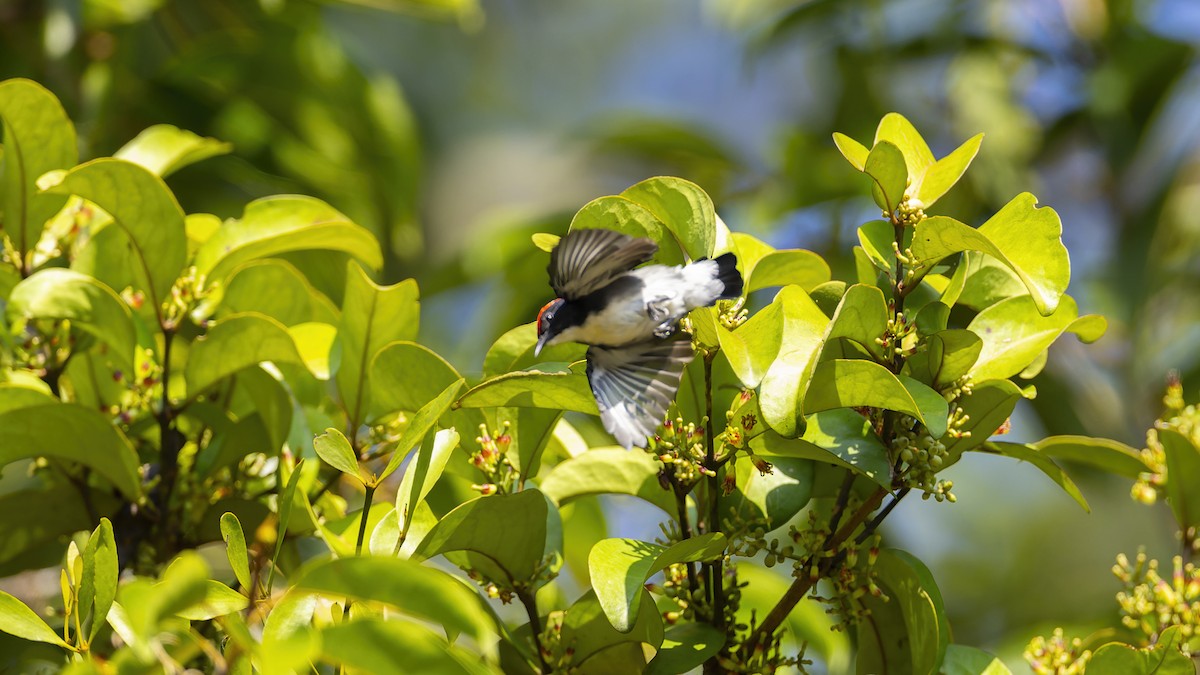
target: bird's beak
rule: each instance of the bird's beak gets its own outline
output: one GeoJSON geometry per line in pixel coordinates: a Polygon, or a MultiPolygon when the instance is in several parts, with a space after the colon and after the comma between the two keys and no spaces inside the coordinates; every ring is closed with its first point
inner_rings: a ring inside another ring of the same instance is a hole
{"type": "Polygon", "coordinates": [[[552,338],[551,334],[547,331],[540,336],[537,342],[535,347],[534,352],[535,357],[539,355],[541,350],[545,347],[547,342],[552,338]]]}

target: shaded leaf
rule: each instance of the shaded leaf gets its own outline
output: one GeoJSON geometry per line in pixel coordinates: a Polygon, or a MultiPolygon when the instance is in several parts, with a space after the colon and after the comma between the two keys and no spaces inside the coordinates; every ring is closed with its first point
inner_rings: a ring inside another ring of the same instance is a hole
{"type": "Polygon", "coordinates": [[[1050,437],[1028,444],[1043,454],[1052,458],[1066,460],[1094,467],[1100,470],[1134,479],[1149,469],[1142,459],[1139,451],[1125,444],[1109,439],[1070,435],[1050,437]]]}
{"type": "Polygon", "coordinates": [[[283,260],[275,259],[266,259],[249,262],[234,269],[224,287],[217,287],[215,294],[219,303],[219,315],[252,312],[264,314],[289,327],[310,322],[337,324],[338,310],[328,298],[314,287],[295,266],[283,260]]]}
{"type": "Polygon", "coordinates": [[[175,613],[180,617],[195,621],[206,621],[218,617],[241,611],[249,605],[249,599],[221,582],[209,579],[205,583],[205,593],[203,598],[194,605],[175,613]]]}
{"type": "Polygon", "coordinates": [[[436,425],[438,421],[449,409],[462,385],[462,380],[457,380],[448,386],[438,395],[422,407],[412,416],[404,430],[390,459],[384,470],[380,474],[378,480],[382,481],[398,468],[410,449],[422,442],[428,432],[436,425]]]}
{"type": "Polygon", "coordinates": [[[688,622],[671,626],[666,632],[661,646],[644,671],[645,675],[674,675],[688,672],[700,666],[719,651],[724,645],[725,635],[708,624],[688,622]]]}
{"type": "Polygon", "coordinates": [[[761,474],[751,461],[741,461],[736,464],[737,489],[730,495],[721,499],[722,512],[734,508],[747,515],[747,519],[765,519],[769,530],[787,522],[807,504],[812,494],[814,472],[812,460],[789,457],[775,457],[771,459],[772,472],[761,474]]]}
{"type": "Polygon", "coordinates": [[[793,457],[835,464],[865,476],[885,489],[891,490],[891,465],[886,447],[875,433],[867,419],[853,410],[836,409],[809,415],[803,437],[796,439],[788,439],[768,433],[752,438],[749,445],[756,453],[771,457],[793,457]]]}
{"type": "Polygon", "coordinates": [[[948,646],[940,671],[946,675],[1011,675],[1011,671],[1000,659],[985,651],[972,647],[954,644],[948,646]]]}
{"type": "Polygon", "coordinates": [[[666,513],[675,513],[675,503],[673,494],[659,485],[658,475],[662,468],[662,463],[648,453],[614,448],[596,448],[558,464],[546,475],[539,486],[545,495],[559,505],[565,505],[580,497],[601,494],[624,494],[638,497],[660,508],[666,513]]]}
{"type": "Polygon", "coordinates": [[[617,631],[627,633],[633,628],[634,618],[638,615],[644,585],[649,577],[671,564],[710,560],[722,554],[727,543],[723,533],[715,532],[702,535],[681,541],[669,547],[628,539],[615,538],[602,540],[595,545],[589,555],[589,567],[593,588],[606,616],[617,631]]]}
{"type": "Polygon", "coordinates": [[[972,385],[971,393],[958,399],[956,405],[962,408],[968,419],[959,429],[964,435],[957,437],[949,437],[942,439],[947,449],[946,467],[956,462],[962,453],[986,442],[1009,418],[1022,396],[1020,389],[1009,380],[989,380],[972,385]]]}
{"type": "Polygon", "coordinates": [[[141,491],[138,456],[128,440],[111,422],[107,416],[96,411],[71,404],[56,403],[19,409],[0,414],[0,467],[19,459],[43,456],[62,459],[88,466],[109,480],[128,498],[136,499],[141,491]]]}
{"type": "Polygon", "coordinates": [[[164,178],[174,172],[186,166],[211,157],[229,153],[233,148],[232,144],[201,136],[168,124],[159,124],[147,128],[117,151],[113,156],[142,166],[157,175],[164,178]]]}
{"type": "Polygon", "coordinates": [[[983,342],[976,333],[966,330],[952,329],[940,331],[929,337],[928,353],[930,372],[930,382],[935,388],[942,389],[950,385],[967,374],[977,361],[983,347],[983,342]]]}
{"type": "Polygon", "coordinates": [[[129,308],[114,291],[90,276],[64,268],[51,268],[38,271],[15,286],[8,300],[7,312],[10,318],[20,316],[28,318],[70,320],[73,326],[82,329],[110,348],[114,359],[124,367],[133,370],[137,337],[129,308]]]}
{"type": "Polygon", "coordinates": [[[645,643],[657,648],[663,643],[664,638],[662,617],[655,606],[653,598],[646,590],[642,588],[638,614],[630,631],[623,633],[616,630],[608,620],[594,591],[590,590],[583,594],[565,613],[563,620],[563,643],[574,645],[574,662],[581,663],[595,655],[604,656],[604,650],[621,643],[645,643]]]}
{"type": "Polygon", "coordinates": [[[879,360],[883,360],[885,356],[882,346],[874,342],[886,332],[888,319],[887,305],[882,291],[877,287],[859,284],[847,287],[842,297],[826,331],[825,341],[827,345],[837,338],[847,338],[858,343],[879,360]]]}
{"type": "Polygon", "coordinates": [[[1074,482],[1054,461],[1030,445],[1002,442],[989,442],[982,445],[983,450],[1027,462],[1036,467],[1057,484],[1086,511],[1090,513],[1090,507],[1074,482]]]}
{"type": "Polygon", "coordinates": [[[443,673],[447,675],[492,672],[479,662],[478,657],[458,650],[446,643],[445,639],[424,626],[409,622],[386,620],[380,617],[366,617],[325,627],[323,631],[322,648],[323,658],[341,666],[381,675],[389,673],[443,673]]]}
{"type": "Polygon", "coordinates": [[[660,247],[652,260],[661,264],[676,265],[685,262],[679,242],[657,215],[645,206],[629,198],[622,196],[605,196],[593,200],[582,207],[572,219],[570,229],[606,229],[618,231],[632,236],[649,238],[660,247]]]}
{"type": "Polygon", "coordinates": [[[1185,436],[1173,429],[1162,428],[1155,430],[1165,453],[1167,472],[1167,497],[1177,522],[1183,532],[1200,524],[1200,490],[1196,490],[1195,486],[1200,485],[1200,450],[1185,436]]]}
{"type": "Polygon", "coordinates": [[[264,315],[247,313],[227,317],[213,324],[204,336],[192,343],[185,374],[190,396],[194,396],[231,375],[264,362],[306,364],[292,336],[284,325],[264,315]]]}
{"type": "Polygon", "coordinates": [[[251,585],[251,580],[246,541],[242,527],[236,515],[230,512],[226,512],[221,516],[220,523],[222,538],[226,545],[227,557],[237,580],[246,591],[252,594],[256,591],[251,585]]]}
{"type": "Polygon", "coordinates": [[[1164,629],[1153,648],[1141,649],[1118,642],[1111,642],[1102,646],[1096,650],[1087,665],[1088,675],[1194,675],[1196,667],[1192,659],[1182,653],[1179,648],[1188,641],[1182,634],[1181,626],[1170,626],[1164,629]]]}
{"type": "Polygon", "coordinates": [[[416,411],[461,378],[456,370],[443,358],[425,346],[412,342],[394,342],[383,347],[376,355],[370,367],[370,386],[373,405],[378,411],[416,411]]]}
{"type": "Polygon", "coordinates": [[[921,421],[935,438],[942,436],[947,430],[948,405],[940,394],[913,379],[895,375],[879,364],[870,361],[834,359],[819,364],[812,377],[812,383],[804,403],[805,410],[810,413],[841,408],[872,407],[903,412],[921,421]]]}
{"type": "Polygon", "coordinates": [[[858,629],[859,642],[858,665],[859,672],[892,672],[933,673],[940,666],[949,644],[949,629],[942,598],[930,572],[920,561],[906,552],[895,549],[885,549],[880,552],[874,568],[878,585],[889,597],[888,603],[866,594],[861,602],[871,611],[871,616],[858,629]]]}

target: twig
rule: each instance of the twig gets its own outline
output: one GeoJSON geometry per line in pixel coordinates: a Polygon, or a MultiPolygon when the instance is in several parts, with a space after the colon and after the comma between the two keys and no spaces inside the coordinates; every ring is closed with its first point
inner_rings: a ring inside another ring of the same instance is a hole
{"type": "Polygon", "coordinates": [[[541,639],[542,627],[536,604],[536,600],[533,594],[526,588],[519,588],[514,591],[526,610],[533,638],[534,646],[541,673],[548,674],[551,670],[545,659],[541,639]]]}

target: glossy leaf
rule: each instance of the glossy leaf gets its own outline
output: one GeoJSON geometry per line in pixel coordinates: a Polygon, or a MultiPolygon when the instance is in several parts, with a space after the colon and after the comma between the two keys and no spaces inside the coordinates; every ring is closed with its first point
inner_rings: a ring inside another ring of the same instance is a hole
{"type": "Polygon", "coordinates": [[[489,349],[484,359],[483,374],[486,378],[528,368],[538,362],[573,362],[584,358],[586,346],[575,343],[564,343],[545,348],[538,357],[533,356],[533,352],[537,339],[536,323],[532,322],[509,330],[498,339],[489,349]]]}
{"type": "Polygon", "coordinates": [[[1167,472],[1167,498],[1177,522],[1182,530],[1186,531],[1200,524],[1200,492],[1194,488],[1200,484],[1200,450],[1185,436],[1173,429],[1161,428],[1155,431],[1165,453],[1167,472]]]}
{"type": "Polygon", "coordinates": [[[324,659],[343,667],[381,675],[391,673],[443,673],[450,675],[490,672],[472,655],[473,664],[465,652],[460,653],[429,628],[410,622],[387,620],[381,617],[367,617],[328,626],[322,632],[322,655],[324,659]]]}
{"type": "Polygon", "coordinates": [[[6,592],[0,590],[0,631],[27,640],[52,644],[62,647],[67,648],[67,643],[43,620],[32,610],[19,600],[6,592]]]}
{"type": "Polygon", "coordinates": [[[1093,342],[1103,335],[1106,328],[1105,319],[1095,315],[1078,316],[1074,299],[1064,295],[1056,311],[1047,317],[1040,314],[1031,296],[1021,296],[998,302],[979,313],[968,326],[968,330],[980,336],[983,341],[982,350],[970,373],[976,381],[1007,378],[1017,374],[1033,362],[1064,332],[1073,332],[1085,343],[1093,342]]]}
{"type": "Polygon", "coordinates": [[[875,183],[872,192],[877,204],[888,213],[893,213],[903,200],[908,180],[908,174],[905,164],[905,157],[897,146],[888,141],[876,142],[864,164],[863,172],[869,175],[875,183]]]}
{"type": "Polygon", "coordinates": [[[396,495],[395,508],[400,515],[402,525],[401,532],[408,532],[417,506],[424,501],[430,491],[441,476],[452,453],[459,443],[459,433],[453,429],[443,429],[431,435],[427,434],[415,457],[409,463],[406,468],[396,495]]]}
{"type": "Polygon", "coordinates": [[[706,623],[689,622],[671,626],[666,632],[661,646],[644,671],[645,675],[674,675],[688,672],[698,667],[721,650],[724,645],[724,634],[706,623]]]}
{"type": "Polygon", "coordinates": [[[358,458],[349,441],[341,432],[333,428],[327,428],[324,433],[315,437],[313,443],[314,450],[321,459],[342,473],[356,478],[363,482],[364,478],[358,462],[358,458]]]}
{"type": "Polygon", "coordinates": [[[893,549],[885,549],[880,552],[874,568],[878,584],[890,600],[885,603],[869,595],[863,597],[862,603],[872,612],[872,620],[859,625],[858,672],[899,672],[928,673],[937,672],[949,644],[949,629],[942,598],[931,574],[924,564],[906,552],[893,549]]]}
{"type": "Polygon", "coordinates": [[[980,133],[969,139],[948,155],[938,160],[926,169],[916,192],[917,196],[926,207],[932,205],[954,186],[965,172],[978,152],[984,136],[980,133]]]}
{"type": "Polygon", "coordinates": [[[118,557],[112,524],[109,519],[102,517],[99,524],[92,533],[85,548],[83,578],[80,584],[79,598],[81,618],[91,609],[91,623],[88,640],[93,640],[105,623],[116,596],[118,586],[119,570],[118,557]]]}
{"type": "Polygon", "coordinates": [[[770,366],[777,356],[782,342],[784,322],[782,304],[772,303],[749,318],[743,325],[732,331],[719,324],[713,324],[722,351],[728,359],[734,372],[745,387],[754,388],[758,386],[770,366]]]}
{"type": "Polygon", "coordinates": [[[1149,469],[1136,449],[1114,440],[1071,435],[1049,437],[1029,445],[1048,457],[1069,461],[1094,467],[1105,472],[1136,479],[1139,474],[1149,469]]]}
{"type": "Polygon", "coordinates": [[[967,416],[967,421],[958,429],[963,432],[970,432],[959,437],[948,437],[942,440],[946,446],[948,455],[947,466],[954,463],[964,452],[986,442],[1011,416],[1017,403],[1022,397],[1020,389],[1009,380],[989,380],[973,385],[971,393],[959,399],[956,403],[967,416]]]}
{"type": "Polygon", "coordinates": [[[952,329],[940,331],[931,336],[928,345],[928,354],[931,382],[935,388],[942,389],[952,384],[968,373],[978,360],[983,347],[983,342],[977,334],[967,330],[952,329]]]}
{"type": "Polygon", "coordinates": [[[941,395],[912,378],[897,376],[878,364],[870,361],[834,359],[818,365],[812,377],[812,383],[804,402],[805,410],[810,413],[841,408],[872,407],[903,412],[916,418],[923,423],[934,437],[939,437],[946,432],[948,407],[941,395]]]}
{"type": "Polygon", "coordinates": [[[127,439],[104,414],[72,404],[56,403],[19,409],[0,414],[0,467],[19,459],[43,456],[70,461],[89,467],[112,482],[127,498],[136,499],[141,491],[137,454],[127,439]]]}
{"type": "Polygon", "coordinates": [[[809,292],[817,286],[830,280],[831,274],[829,266],[818,254],[805,250],[779,250],[768,253],[759,260],[747,278],[745,286],[745,294],[765,288],[790,285],[796,285],[809,292]]]}
{"type": "Polygon", "coordinates": [[[92,277],[72,270],[61,268],[51,268],[38,271],[15,286],[8,300],[7,312],[10,318],[18,316],[40,319],[70,320],[73,326],[80,328],[108,346],[115,361],[132,372],[137,341],[137,336],[129,308],[114,291],[92,277]]]}
{"type": "Polygon", "coordinates": [[[561,554],[561,532],[557,523],[558,513],[544,495],[536,489],[527,489],[517,493],[477,498],[461,505],[446,514],[421,542],[413,556],[413,560],[422,560],[444,553],[456,551],[470,551],[487,557],[501,569],[511,582],[532,581],[539,564],[550,555],[561,554]]]}
{"type": "Polygon", "coordinates": [[[262,314],[246,313],[227,317],[213,324],[204,336],[196,340],[192,345],[186,367],[186,376],[189,395],[194,396],[224,379],[244,369],[256,366],[262,362],[306,364],[292,336],[284,325],[262,314]]]}
{"type": "Polygon", "coordinates": [[[596,448],[557,464],[542,480],[540,488],[546,496],[559,505],[565,505],[583,496],[603,494],[624,494],[638,497],[658,507],[667,513],[675,513],[675,501],[672,493],[662,488],[657,477],[663,465],[649,453],[614,448],[596,448]]]}
{"type": "Polygon", "coordinates": [[[419,409],[451,385],[460,379],[458,372],[440,356],[425,346],[412,342],[394,342],[383,347],[376,355],[370,367],[370,387],[373,406],[380,411],[414,411],[419,409]]]}
{"type": "Polygon", "coordinates": [[[192,132],[166,124],[158,124],[145,129],[115,153],[114,157],[140,165],[157,175],[164,178],[174,172],[186,166],[211,157],[229,153],[233,148],[232,144],[196,135],[192,132]]]}
{"type": "Polygon", "coordinates": [[[833,135],[834,142],[840,153],[849,161],[852,166],[860,172],[864,170],[865,163],[869,153],[869,149],[857,141],[839,132],[835,132],[833,135]]]}
{"type": "Polygon", "coordinates": [[[1088,675],[1195,675],[1196,666],[1193,660],[1181,652],[1181,646],[1187,643],[1187,639],[1182,633],[1182,628],[1176,625],[1165,628],[1152,648],[1140,649],[1118,642],[1111,642],[1102,646],[1096,650],[1087,665],[1088,675]]]}
{"type": "Polygon", "coordinates": [[[799,435],[803,430],[803,414],[801,403],[807,390],[812,366],[829,320],[813,302],[809,295],[799,288],[785,286],[773,301],[781,305],[783,317],[783,331],[779,353],[767,371],[761,383],[759,403],[765,422],[782,436],[792,437],[799,435]]]}
{"type": "Polygon", "coordinates": [[[1086,511],[1090,513],[1090,507],[1074,482],[1054,461],[1031,446],[1022,444],[1002,442],[990,442],[982,446],[983,450],[993,452],[1008,457],[1030,463],[1038,469],[1057,484],[1086,511]]]}
{"type": "Polygon", "coordinates": [[[4,170],[0,180],[0,210],[5,214],[4,229],[21,259],[36,246],[46,223],[65,202],[63,198],[38,193],[37,179],[51,170],[67,169],[76,164],[78,158],[75,129],[58,99],[42,85],[27,79],[15,78],[0,82],[0,129],[2,133],[4,170]]]}
{"type": "Polygon", "coordinates": [[[925,269],[946,257],[964,251],[979,251],[1001,261],[1020,277],[1030,292],[1041,314],[1048,315],[1055,311],[1070,279],[1070,265],[1067,251],[1061,240],[1062,224],[1056,212],[1050,207],[1037,208],[1035,196],[1023,192],[977,229],[948,217],[934,216],[919,223],[914,234],[912,248],[914,254],[925,269]]]}
{"type": "Polygon", "coordinates": [[[257,312],[268,316],[289,327],[309,322],[337,323],[338,310],[328,298],[314,287],[296,267],[285,261],[276,259],[254,260],[235,268],[224,287],[218,287],[216,293],[219,297],[219,316],[247,312],[257,312]]]}
{"type": "Polygon", "coordinates": [[[853,410],[836,409],[809,415],[803,437],[796,439],[788,439],[769,433],[751,439],[749,447],[757,453],[769,457],[791,457],[831,463],[863,475],[885,489],[891,490],[891,467],[886,446],[875,433],[867,419],[853,410]]]}
{"type": "Polygon", "coordinates": [[[862,251],[877,269],[886,273],[890,277],[894,276],[896,261],[895,253],[893,247],[895,240],[895,228],[889,221],[881,220],[872,220],[859,227],[857,234],[862,251]]]}
{"type": "Polygon", "coordinates": [[[827,345],[837,338],[847,338],[860,344],[879,360],[883,360],[885,355],[881,346],[875,342],[886,331],[888,318],[886,302],[882,291],[877,287],[860,284],[856,284],[847,288],[840,301],[827,329],[825,340],[827,345]]]}
{"type": "Polygon", "coordinates": [[[664,636],[662,617],[655,606],[653,599],[647,591],[642,588],[639,612],[631,630],[623,633],[616,630],[608,620],[594,592],[589,590],[567,609],[562,620],[562,633],[564,644],[572,644],[574,648],[574,663],[581,664],[593,656],[604,658],[605,650],[622,643],[637,643],[640,650],[640,642],[656,648],[663,644],[664,636]]]}
{"type": "Polygon", "coordinates": [[[876,146],[885,141],[895,145],[901,152],[904,158],[908,174],[913,177],[914,186],[919,182],[929,168],[935,164],[935,159],[927,144],[913,125],[901,114],[893,112],[885,115],[877,127],[874,141],[876,146]]]}
{"type": "Polygon", "coordinates": [[[618,632],[629,632],[633,627],[635,618],[639,612],[644,584],[654,574],[672,564],[710,560],[722,554],[727,543],[723,533],[715,532],[687,539],[668,547],[630,539],[604,539],[596,544],[589,555],[589,568],[593,588],[606,616],[618,632]]]}
{"type": "Polygon", "coordinates": [[[647,207],[629,198],[622,196],[608,196],[595,199],[583,206],[573,217],[570,229],[610,229],[636,237],[649,238],[660,246],[654,257],[655,261],[662,264],[677,265],[685,262],[683,253],[675,237],[663,222],[647,207]]]}
{"type": "Polygon", "coordinates": [[[321,200],[306,196],[288,195],[262,198],[248,204],[241,219],[229,220],[199,248],[193,260],[198,272],[206,275],[210,282],[221,281],[239,265],[248,261],[295,251],[316,250],[345,253],[374,270],[382,266],[382,254],[378,243],[373,235],[321,200]]]}
{"type": "Polygon", "coordinates": [[[973,647],[953,644],[948,646],[940,671],[946,675],[1012,675],[1011,671],[1000,659],[989,653],[973,647]]]}
{"type": "Polygon", "coordinates": [[[195,621],[204,621],[241,611],[249,605],[249,599],[221,582],[209,579],[205,583],[205,593],[202,599],[193,605],[176,613],[180,617],[195,621]]]}
{"type": "Polygon", "coordinates": [[[442,416],[447,412],[462,386],[462,380],[457,380],[445,388],[441,393],[419,409],[410,419],[408,425],[403,432],[390,459],[384,470],[379,475],[379,481],[383,480],[398,468],[410,449],[419,444],[434,427],[442,416]]]}
{"type": "Polygon", "coordinates": [[[623,191],[620,196],[630,200],[645,208],[672,233],[690,260],[712,257],[716,239],[715,212],[711,198],[698,186],[681,178],[669,177],[655,177],[643,181],[623,191]]]}
{"type": "Polygon", "coordinates": [[[455,408],[522,407],[546,408],[565,411],[573,411],[596,415],[598,410],[585,374],[567,371],[553,372],[529,371],[517,371],[488,379],[466,391],[455,403],[455,408]]]}
{"type": "Polygon", "coordinates": [[[168,300],[170,290],[186,261],[187,243],[183,212],[173,194],[161,179],[141,166],[118,159],[102,158],[77,166],[61,176],[59,182],[45,189],[47,193],[78,196],[95,204],[113,217],[113,223],[107,227],[119,227],[128,245],[117,250],[124,252],[124,259],[111,259],[112,250],[106,251],[103,258],[97,259],[90,254],[81,253],[72,266],[82,272],[91,274],[111,287],[122,288],[124,284],[109,283],[108,273],[136,270],[133,277],[134,288],[145,291],[152,308],[158,313],[161,303],[168,300]]]}
{"type": "Polygon", "coordinates": [[[370,367],[377,354],[392,342],[413,340],[417,337],[419,318],[419,293],[416,282],[412,279],[385,287],[373,283],[359,265],[351,263],[348,269],[339,335],[341,347],[341,361],[336,377],[338,389],[352,425],[356,426],[365,421],[364,417],[368,408],[370,367]]]}
{"type": "Polygon", "coordinates": [[[765,518],[769,530],[787,522],[808,504],[813,490],[814,469],[812,460],[789,457],[776,457],[771,459],[772,470],[764,475],[749,461],[739,461],[736,465],[737,488],[734,493],[722,499],[722,511],[729,505],[743,513],[750,506],[749,516],[753,518],[765,518]]]}
{"type": "Polygon", "coordinates": [[[235,514],[227,512],[221,516],[220,523],[222,538],[226,545],[227,557],[237,580],[248,593],[254,594],[255,590],[252,586],[246,540],[240,522],[235,514]]]}

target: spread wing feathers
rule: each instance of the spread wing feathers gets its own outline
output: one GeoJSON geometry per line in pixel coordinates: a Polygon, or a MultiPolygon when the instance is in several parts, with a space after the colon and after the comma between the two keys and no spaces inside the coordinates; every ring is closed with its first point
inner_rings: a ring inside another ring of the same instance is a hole
{"type": "Polygon", "coordinates": [[[587,354],[587,374],[605,429],[615,437],[618,443],[627,449],[633,446],[645,447],[647,438],[654,435],[679,387],[683,371],[694,355],[688,339],[658,340],[618,348],[590,347],[587,354]]]}
{"type": "Polygon", "coordinates": [[[637,239],[615,231],[600,229],[585,229],[568,232],[553,250],[548,268],[551,286],[557,295],[568,300],[574,300],[603,286],[613,278],[650,259],[657,250],[657,245],[648,239],[637,239]]]}

